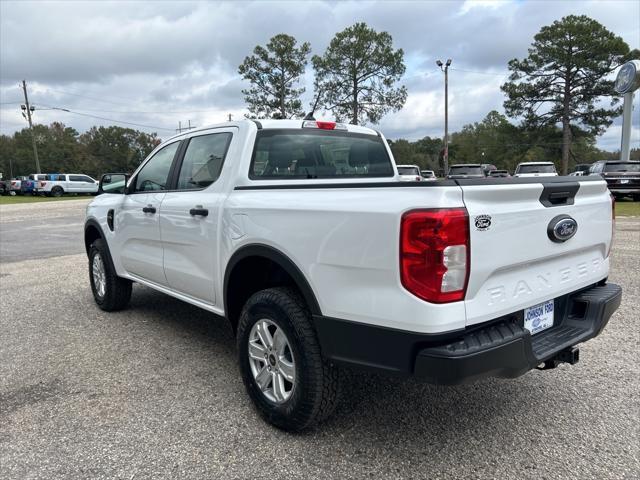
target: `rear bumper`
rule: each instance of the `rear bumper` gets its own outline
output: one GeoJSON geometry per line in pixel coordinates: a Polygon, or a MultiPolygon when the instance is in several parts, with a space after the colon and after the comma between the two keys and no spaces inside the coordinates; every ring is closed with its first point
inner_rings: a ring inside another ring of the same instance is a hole
{"type": "Polygon", "coordinates": [[[519,376],[545,362],[555,358],[577,344],[595,337],[600,333],[620,304],[622,296],[621,288],[614,284],[604,284],[579,291],[555,299],[555,315],[553,327],[532,337],[524,327],[522,311],[465,330],[436,335],[421,334],[323,317],[314,317],[323,353],[330,361],[371,370],[415,376],[435,384],[458,384],[489,376],[511,378],[519,376]]]}

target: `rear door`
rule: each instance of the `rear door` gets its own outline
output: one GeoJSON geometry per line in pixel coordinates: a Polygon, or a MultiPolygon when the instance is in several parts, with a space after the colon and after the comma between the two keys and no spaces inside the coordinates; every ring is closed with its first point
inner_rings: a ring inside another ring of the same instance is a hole
{"type": "Polygon", "coordinates": [[[215,286],[216,274],[218,267],[220,209],[226,196],[223,179],[220,175],[226,157],[234,158],[230,147],[233,134],[237,132],[237,128],[221,128],[197,134],[186,140],[182,159],[176,167],[171,192],[167,193],[162,203],[161,222],[160,227],[164,252],[164,270],[168,284],[172,289],[197,300],[212,305],[216,305],[215,286]]]}
{"type": "Polygon", "coordinates": [[[471,180],[459,180],[463,193],[464,202],[469,213],[471,254],[469,280],[465,304],[468,325],[482,322],[535,305],[595,283],[605,278],[608,272],[608,255],[612,233],[612,206],[606,183],[596,178],[582,177],[570,180],[565,177],[532,179],[487,179],[481,183],[471,180]],[[577,222],[576,234],[560,242],[551,229],[559,222],[568,216],[577,222]]]}

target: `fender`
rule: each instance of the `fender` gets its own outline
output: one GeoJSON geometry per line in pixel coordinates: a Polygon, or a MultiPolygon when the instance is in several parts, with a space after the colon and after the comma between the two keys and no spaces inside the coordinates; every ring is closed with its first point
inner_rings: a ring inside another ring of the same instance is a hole
{"type": "Polygon", "coordinates": [[[84,229],[84,234],[85,248],[88,255],[89,251],[89,246],[86,242],[86,238],[87,230],[90,227],[95,227],[98,231],[100,235],[101,238],[106,241],[106,237],[102,228],[98,221],[94,218],[90,218],[85,222],[84,229]]]}
{"type": "Polygon", "coordinates": [[[302,272],[292,260],[283,253],[272,247],[261,244],[251,244],[242,247],[233,254],[228,263],[225,271],[224,280],[224,288],[223,292],[225,305],[225,312],[228,311],[227,304],[228,282],[235,265],[243,259],[252,256],[257,256],[266,258],[274,262],[290,275],[301,292],[310,310],[313,315],[322,315],[320,308],[315,295],[307,280],[302,272]]]}

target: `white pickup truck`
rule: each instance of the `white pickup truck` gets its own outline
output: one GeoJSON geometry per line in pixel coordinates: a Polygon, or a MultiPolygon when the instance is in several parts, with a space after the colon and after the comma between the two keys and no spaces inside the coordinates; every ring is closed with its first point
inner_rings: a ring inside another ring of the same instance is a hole
{"type": "Polygon", "coordinates": [[[81,174],[50,174],[46,180],[39,180],[35,192],[56,197],[60,197],[66,193],[87,194],[96,194],[98,190],[99,182],[87,175],[81,174]]]}
{"type": "Polygon", "coordinates": [[[621,302],[621,288],[607,282],[613,225],[613,203],[604,180],[598,177],[490,178],[400,183],[390,149],[381,133],[364,127],[309,120],[244,121],[193,130],[171,138],[156,148],[130,178],[123,174],[107,174],[100,183],[101,194],[87,208],[84,234],[91,287],[97,306],[109,312],[127,307],[134,281],[227,318],[236,334],[240,371],[248,393],[263,417],[282,429],[300,430],[329,416],[337,398],[339,365],[417,377],[439,384],[455,384],[488,376],[516,377],[536,367],[547,369],[578,361],[578,344],[598,335],[621,302]]]}

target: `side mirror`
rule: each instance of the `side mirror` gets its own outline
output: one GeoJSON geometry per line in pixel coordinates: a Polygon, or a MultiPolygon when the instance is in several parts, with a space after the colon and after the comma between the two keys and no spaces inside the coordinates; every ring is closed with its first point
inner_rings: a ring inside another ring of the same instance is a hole
{"type": "Polygon", "coordinates": [[[122,173],[112,173],[108,174],[104,174],[101,178],[98,190],[98,194],[106,193],[111,194],[126,194],[126,190],[127,182],[129,175],[122,173]]]}

